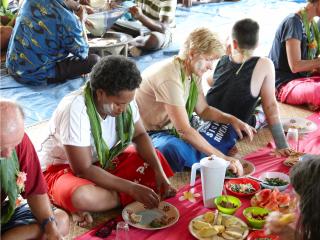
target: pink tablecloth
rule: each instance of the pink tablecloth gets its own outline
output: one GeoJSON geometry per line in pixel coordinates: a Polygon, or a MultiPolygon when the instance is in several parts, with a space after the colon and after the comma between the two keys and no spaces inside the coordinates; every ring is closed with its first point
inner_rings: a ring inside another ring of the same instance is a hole
{"type": "MultiPolygon", "coordinates": [[[[201,194],[201,196],[196,198],[196,201],[193,203],[187,200],[180,201],[178,198],[184,194],[182,193],[191,189],[188,185],[180,189],[176,197],[165,200],[175,206],[176,206],[180,214],[180,218],[176,224],[166,229],[155,231],[150,231],[142,230],[130,227],[130,239],[157,240],[171,240],[179,239],[183,240],[194,239],[188,230],[188,223],[195,217],[209,210],[203,207],[201,187],[200,179],[197,179],[195,186],[195,193],[201,194]]],[[[283,165],[284,158],[276,157],[272,154],[272,143],[267,146],[267,147],[250,154],[245,157],[245,159],[255,164],[256,170],[253,175],[257,177],[267,171],[278,171],[286,173],[289,173],[289,168],[283,165]]],[[[317,131],[303,136],[300,143],[300,151],[316,154],[320,154],[320,130],[318,129],[317,131]]],[[[102,239],[94,236],[99,227],[98,227],[75,239],[80,240],[92,239],[95,240],[102,239]]],[[[238,209],[235,215],[244,220],[242,213],[243,209],[250,205],[250,198],[241,198],[242,203],[242,207],[238,209]]],[[[317,123],[320,129],[320,113],[316,113],[311,116],[308,119],[312,120],[317,123]]],[[[115,239],[115,231],[113,231],[111,235],[104,239],[115,239]]]]}

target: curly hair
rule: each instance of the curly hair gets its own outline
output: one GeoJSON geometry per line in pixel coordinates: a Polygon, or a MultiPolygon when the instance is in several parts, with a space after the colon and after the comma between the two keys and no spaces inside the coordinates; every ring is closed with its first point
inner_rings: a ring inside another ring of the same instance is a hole
{"type": "Polygon", "coordinates": [[[320,220],[320,215],[318,210],[320,209],[320,176],[319,178],[320,170],[320,156],[315,155],[311,155],[310,158],[305,160],[298,163],[291,169],[290,176],[290,180],[295,190],[300,196],[300,217],[298,222],[296,238],[300,240],[320,240],[320,230],[319,226],[320,220]]]}
{"type": "Polygon", "coordinates": [[[98,89],[103,89],[108,96],[116,96],[120,91],[127,90],[132,91],[139,87],[142,80],[140,72],[134,62],[122,56],[108,56],[102,58],[93,68],[90,75],[90,83],[93,93],[98,89]]]}
{"type": "Polygon", "coordinates": [[[179,53],[179,57],[182,59],[186,59],[188,54],[191,50],[199,54],[214,55],[218,57],[222,56],[224,53],[224,46],[220,40],[217,33],[214,32],[207,28],[196,28],[190,33],[185,42],[179,53]]]}
{"type": "Polygon", "coordinates": [[[236,40],[237,40],[240,49],[249,49],[247,50],[253,49],[256,47],[259,39],[259,26],[257,22],[249,18],[248,18],[237,21],[232,28],[232,38],[236,40]]]}

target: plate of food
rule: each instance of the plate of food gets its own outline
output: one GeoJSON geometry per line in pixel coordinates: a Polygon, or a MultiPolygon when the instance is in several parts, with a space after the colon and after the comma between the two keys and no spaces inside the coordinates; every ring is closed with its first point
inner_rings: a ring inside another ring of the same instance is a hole
{"type": "Polygon", "coordinates": [[[300,134],[310,133],[315,131],[318,127],[317,124],[310,120],[298,117],[294,117],[290,118],[282,118],[281,121],[285,132],[287,132],[289,128],[296,128],[300,134]]]}
{"type": "Polygon", "coordinates": [[[256,206],[260,207],[265,208],[271,211],[278,211],[282,213],[286,213],[290,212],[295,209],[296,209],[297,205],[297,199],[292,195],[286,192],[280,192],[277,187],[273,189],[264,189],[256,193],[250,200],[251,206],[256,206]]]}
{"type": "Polygon", "coordinates": [[[267,235],[264,230],[257,230],[252,232],[248,235],[247,240],[262,240],[260,239],[267,240],[278,240],[280,239],[279,236],[272,234],[267,235]]]}
{"type": "Polygon", "coordinates": [[[291,151],[288,157],[284,160],[283,164],[288,167],[292,167],[293,166],[297,163],[302,159],[303,155],[307,155],[306,154],[302,152],[292,151],[291,151]]]}
{"type": "Polygon", "coordinates": [[[196,239],[203,240],[213,240],[236,239],[245,239],[249,233],[249,229],[246,223],[240,219],[234,216],[221,213],[216,210],[215,212],[209,211],[202,215],[196,217],[191,220],[188,226],[189,231],[196,239]]]}
{"type": "Polygon", "coordinates": [[[231,170],[227,169],[225,177],[225,179],[230,179],[243,178],[253,174],[255,172],[255,168],[254,164],[248,161],[241,159],[240,161],[243,167],[244,173],[244,175],[239,177],[233,173],[232,172],[231,170]]]}
{"type": "Polygon", "coordinates": [[[229,192],[233,195],[244,197],[251,196],[258,192],[261,188],[260,184],[256,181],[248,178],[242,178],[238,179],[232,179],[225,183],[225,186],[228,192],[229,192]]]}
{"type": "Polygon", "coordinates": [[[178,209],[174,206],[164,201],[159,203],[158,208],[152,209],[147,209],[142,203],[138,202],[134,202],[128,205],[124,208],[122,212],[122,216],[125,222],[132,226],[140,229],[149,230],[156,230],[165,228],[169,227],[173,225],[178,221],[179,217],[179,213],[178,209]]]}

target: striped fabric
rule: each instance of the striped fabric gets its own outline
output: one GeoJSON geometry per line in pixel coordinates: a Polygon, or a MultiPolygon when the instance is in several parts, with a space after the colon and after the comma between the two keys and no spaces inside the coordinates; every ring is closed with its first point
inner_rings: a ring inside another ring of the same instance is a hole
{"type": "Polygon", "coordinates": [[[177,0],[136,0],[136,2],[137,6],[141,8],[144,14],[150,18],[159,21],[162,16],[166,16],[169,17],[169,21],[173,20],[175,16],[175,12],[177,4],[177,0]]]}

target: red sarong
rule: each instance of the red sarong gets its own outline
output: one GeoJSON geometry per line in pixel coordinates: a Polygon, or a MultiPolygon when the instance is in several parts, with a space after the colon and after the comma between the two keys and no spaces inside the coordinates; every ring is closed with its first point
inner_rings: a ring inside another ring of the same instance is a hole
{"type": "Polygon", "coordinates": [[[286,103],[294,105],[299,105],[306,104],[315,106],[320,107],[320,76],[312,76],[314,77],[301,78],[293,80],[283,85],[278,89],[277,98],[280,102],[286,103]]]}
{"type": "MultiPolygon", "coordinates": [[[[43,173],[48,184],[48,193],[51,200],[54,204],[70,212],[74,212],[78,210],[73,205],[71,200],[73,192],[78,188],[84,185],[93,184],[94,186],[94,183],[86,179],[76,177],[68,164],[64,164],[60,165],[55,165],[49,166],[47,170],[43,173]]],[[[116,176],[147,186],[156,191],[156,183],[153,169],[146,163],[142,159],[134,147],[130,145],[126,150],[113,160],[115,164],[115,169],[109,172],[116,176]]],[[[163,155],[158,151],[156,151],[164,171],[168,178],[174,175],[169,165],[163,155]]],[[[134,201],[131,196],[124,193],[119,193],[120,202],[122,206],[124,206],[134,201]]]]}

